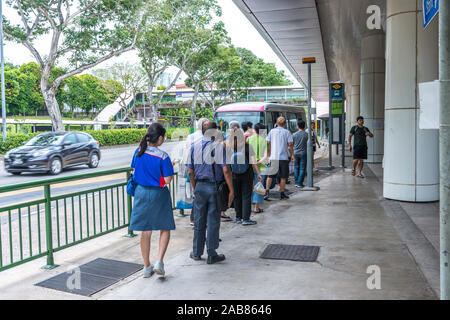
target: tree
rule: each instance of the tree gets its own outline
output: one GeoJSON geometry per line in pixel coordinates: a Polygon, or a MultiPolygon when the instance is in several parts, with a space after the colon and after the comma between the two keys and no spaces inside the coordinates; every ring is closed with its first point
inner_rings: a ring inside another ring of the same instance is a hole
{"type": "Polygon", "coordinates": [[[157,14],[145,18],[145,27],[137,43],[137,47],[143,68],[145,69],[148,79],[148,85],[147,94],[152,112],[153,119],[156,119],[158,108],[164,96],[167,92],[175,83],[185,68],[187,61],[191,61],[198,52],[206,48],[209,39],[202,39],[199,43],[196,31],[203,29],[210,24],[214,15],[221,16],[221,10],[216,0],[162,0],[156,1],[159,9],[157,14]],[[161,91],[154,102],[152,97],[154,85],[157,80],[172,64],[180,68],[171,84],[161,91]]]}
{"type": "Polygon", "coordinates": [[[232,92],[239,78],[233,77],[238,71],[241,64],[241,60],[236,50],[233,46],[225,47],[227,46],[219,46],[217,54],[210,66],[213,73],[210,78],[204,81],[200,89],[203,92],[198,94],[215,110],[216,108],[216,99],[219,98],[223,103],[232,92]],[[208,94],[204,91],[209,91],[208,94]]]}
{"type": "Polygon", "coordinates": [[[198,95],[201,87],[206,81],[211,79],[226,68],[227,63],[225,63],[220,59],[226,56],[225,52],[219,45],[229,42],[223,23],[219,22],[214,25],[212,29],[202,29],[192,30],[191,39],[191,45],[197,48],[194,54],[193,54],[186,59],[182,68],[188,77],[186,80],[186,85],[191,86],[194,90],[194,94],[191,107],[191,121],[193,125],[196,118],[195,113],[198,95]]]}
{"type": "Polygon", "coordinates": [[[92,75],[88,74],[73,76],[65,80],[64,85],[63,98],[63,102],[70,106],[71,111],[73,112],[76,107],[87,113],[101,111],[104,107],[114,102],[116,97],[109,89],[107,85],[103,81],[92,75]]]}
{"type": "Polygon", "coordinates": [[[136,94],[144,89],[147,81],[147,76],[143,69],[138,65],[127,62],[119,62],[121,63],[116,63],[103,69],[96,69],[91,73],[104,80],[108,89],[115,93],[116,97],[118,97],[121,108],[124,113],[123,120],[129,117],[136,105],[136,94]],[[133,99],[133,104],[131,108],[128,108],[130,98],[133,99]]]}
{"type": "Polygon", "coordinates": [[[234,101],[245,95],[248,88],[259,86],[281,86],[288,85],[292,83],[287,77],[283,71],[278,71],[273,63],[267,63],[259,58],[248,49],[240,48],[235,49],[232,47],[228,47],[228,54],[231,57],[237,55],[238,57],[233,57],[236,61],[228,68],[217,74],[210,82],[215,85],[215,90],[211,91],[210,98],[205,95],[205,98],[212,107],[216,108],[214,100],[219,96],[219,106],[227,101],[234,101]]]}
{"type": "Polygon", "coordinates": [[[262,59],[256,56],[254,53],[247,49],[243,48],[236,48],[242,61],[241,67],[233,77],[240,77],[240,87],[245,88],[257,86],[283,86],[292,84],[292,83],[281,69],[281,71],[277,70],[274,63],[267,63],[262,59]]]}
{"type": "Polygon", "coordinates": [[[144,7],[145,0],[46,0],[6,0],[7,4],[16,10],[20,18],[21,24],[13,24],[5,18],[4,27],[6,39],[23,44],[33,55],[41,69],[40,80],[40,87],[54,130],[64,130],[57,98],[57,91],[62,82],[71,76],[78,74],[103,62],[112,57],[133,49],[141,22],[142,12],[149,8],[144,7]],[[50,51],[45,55],[37,50],[36,41],[39,37],[51,32],[50,51]],[[59,60],[63,58],[69,58],[70,68],[55,78],[51,79],[51,71],[59,60]]]}

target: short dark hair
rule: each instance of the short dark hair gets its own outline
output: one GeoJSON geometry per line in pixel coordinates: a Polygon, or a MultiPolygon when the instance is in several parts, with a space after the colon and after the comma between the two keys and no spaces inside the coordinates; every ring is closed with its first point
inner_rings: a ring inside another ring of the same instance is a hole
{"type": "Polygon", "coordinates": [[[241,123],[241,127],[244,132],[247,131],[248,127],[248,123],[245,121],[241,123]]]}
{"type": "Polygon", "coordinates": [[[363,120],[364,120],[364,117],[360,116],[358,116],[356,120],[356,121],[363,120]]]}
{"type": "Polygon", "coordinates": [[[256,125],[255,123],[254,129],[256,133],[257,134],[259,135],[260,130],[262,130],[266,129],[266,126],[262,123],[257,123],[256,125]]]}
{"type": "Polygon", "coordinates": [[[299,120],[298,119],[297,124],[300,129],[305,129],[306,125],[305,121],[301,120],[299,120]]]}
{"type": "Polygon", "coordinates": [[[252,122],[248,121],[247,123],[247,127],[250,128],[254,127],[253,126],[252,122]]]}

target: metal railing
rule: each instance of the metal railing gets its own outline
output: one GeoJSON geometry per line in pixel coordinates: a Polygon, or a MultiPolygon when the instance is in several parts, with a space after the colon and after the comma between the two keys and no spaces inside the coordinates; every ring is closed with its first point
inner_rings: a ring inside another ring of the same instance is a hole
{"type": "MultiPolygon", "coordinates": [[[[43,268],[50,269],[57,266],[54,262],[53,253],[129,226],[132,208],[132,199],[126,192],[126,186],[132,168],[121,168],[97,172],[0,187],[0,194],[21,190],[34,191],[38,188],[43,188],[43,198],[11,205],[0,207],[0,272],[41,257],[47,256],[47,263],[43,268]],[[52,195],[52,187],[58,184],[98,177],[115,175],[124,173],[123,182],[108,185],[70,193],[52,195]]],[[[178,177],[176,173],[173,180],[169,186],[174,210],[176,209],[176,189],[178,177]]],[[[134,232],[128,229],[127,237],[135,236],[134,232]]]]}

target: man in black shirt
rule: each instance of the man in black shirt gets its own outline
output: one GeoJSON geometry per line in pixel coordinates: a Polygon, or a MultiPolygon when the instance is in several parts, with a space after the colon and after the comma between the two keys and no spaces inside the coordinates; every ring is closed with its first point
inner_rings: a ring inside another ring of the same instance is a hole
{"type": "Polygon", "coordinates": [[[355,136],[353,151],[353,162],[352,175],[355,176],[356,168],[359,161],[359,168],[357,176],[361,178],[365,178],[364,177],[361,172],[363,168],[364,159],[367,159],[367,148],[368,150],[366,138],[368,136],[373,138],[373,134],[369,130],[368,128],[364,126],[364,119],[361,115],[357,119],[357,125],[353,126],[350,131],[349,140],[348,138],[349,144],[349,151],[352,152],[352,137],[355,136]]]}

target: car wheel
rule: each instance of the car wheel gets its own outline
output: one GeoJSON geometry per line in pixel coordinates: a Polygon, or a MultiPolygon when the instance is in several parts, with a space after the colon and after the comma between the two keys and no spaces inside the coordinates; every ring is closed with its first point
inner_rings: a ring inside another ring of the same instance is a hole
{"type": "Polygon", "coordinates": [[[88,166],[91,168],[96,168],[98,166],[99,162],[99,157],[97,153],[98,152],[92,152],[89,158],[89,161],[88,166]]]}
{"type": "Polygon", "coordinates": [[[62,170],[62,163],[60,159],[61,158],[56,157],[52,159],[50,163],[50,174],[54,175],[58,175],[62,170]]]}
{"type": "Polygon", "coordinates": [[[19,175],[23,172],[12,172],[13,175],[19,175]]]}

